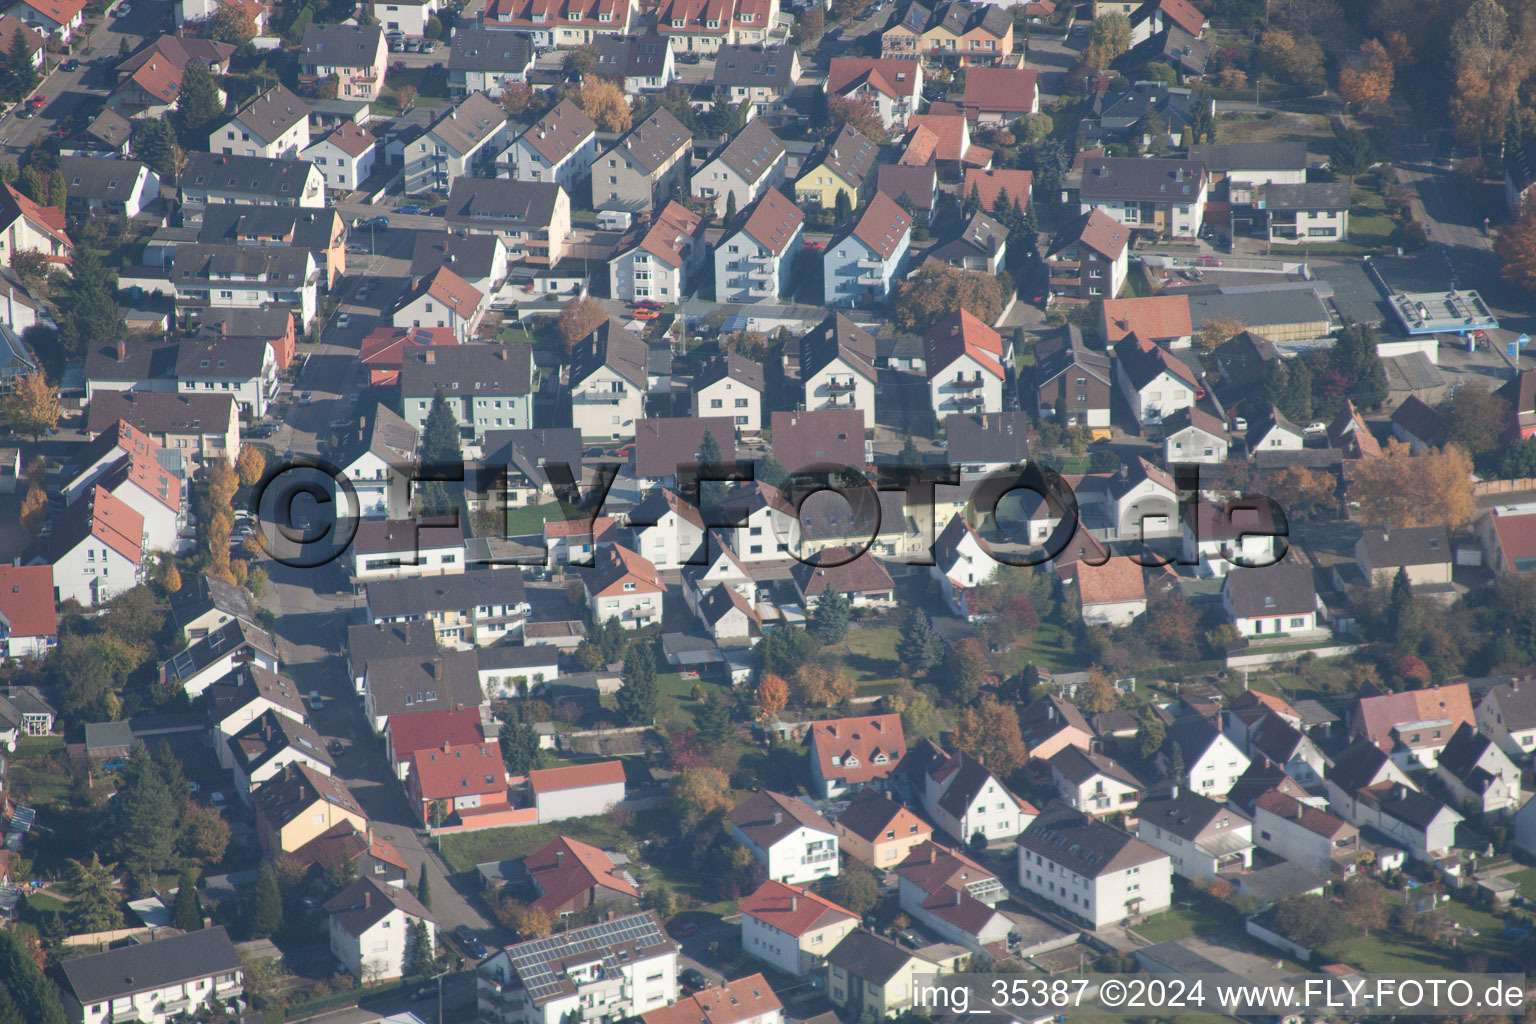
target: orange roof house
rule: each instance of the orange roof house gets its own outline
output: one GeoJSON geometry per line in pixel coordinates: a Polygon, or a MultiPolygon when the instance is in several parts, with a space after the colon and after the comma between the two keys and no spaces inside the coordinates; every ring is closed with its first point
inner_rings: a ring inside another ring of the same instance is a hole
{"type": "Polygon", "coordinates": [[[990,214],[999,196],[1005,192],[1010,200],[1017,202],[1021,209],[1027,208],[1031,200],[1033,181],[1033,172],[1026,170],[986,168],[968,168],[965,172],[961,194],[963,199],[969,199],[974,190],[979,199],[982,211],[990,214]]]}
{"type": "Polygon", "coordinates": [[[1175,346],[1187,343],[1192,339],[1193,330],[1187,295],[1151,296],[1122,299],[1112,299],[1104,301],[1101,327],[1107,346],[1113,346],[1127,335],[1133,333],[1145,341],[1175,346]]]}
{"type": "Polygon", "coordinates": [[[1085,560],[1076,562],[1075,575],[1080,612],[1086,624],[1125,625],[1146,611],[1146,594],[1141,566],[1131,558],[1120,555],[1097,565],[1085,560]]]}
{"type": "Polygon", "coordinates": [[[633,907],[640,894],[632,878],[620,870],[603,850],[565,836],[559,836],[523,859],[523,866],[539,895],[532,905],[546,912],[552,919],[596,907],[621,906],[633,907]]]}
{"type": "Polygon", "coordinates": [[[1443,738],[1446,743],[1460,723],[1476,726],[1469,689],[1465,682],[1403,692],[1360,697],[1350,717],[1350,731],[1352,736],[1365,738],[1386,752],[1391,752],[1398,743],[1393,732],[1405,724],[1442,723],[1443,738]]]}
{"type": "Polygon", "coordinates": [[[900,716],[892,714],[826,720],[813,723],[810,740],[810,754],[812,773],[824,797],[831,797],[887,779],[905,754],[906,744],[900,716]]]}
{"type": "Polygon", "coordinates": [[[407,786],[421,822],[426,826],[432,825],[433,805],[441,804],[448,813],[466,820],[477,814],[506,810],[509,804],[505,768],[498,746],[487,743],[473,743],[456,746],[446,743],[442,746],[414,751],[407,786]]]}
{"type": "Polygon", "coordinates": [[[721,986],[708,988],[681,998],[673,1004],[642,1014],[640,1018],[645,1024],[736,1024],[763,1019],[768,1016],[779,1017],[783,1006],[774,991],[760,972],[753,975],[726,982],[721,986]]]}
{"type": "Polygon", "coordinates": [[[937,141],[934,158],[941,162],[962,163],[969,166],[980,167],[990,166],[993,154],[990,150],[971,144],[969,124],[963,112],[952,104],[934,104],[928,113],[911,115],[908,127],[926,129],[936,137],[937,141]]]}
{"type": "Polygon", "coordinates": [[[935,326],[925,337],[928,379],[933,380],[963,355],[972,357],[987,371],[1000,378],[1004,378],[1004,346],[1000,335],[968,311],[960,309],[935,326]]]}

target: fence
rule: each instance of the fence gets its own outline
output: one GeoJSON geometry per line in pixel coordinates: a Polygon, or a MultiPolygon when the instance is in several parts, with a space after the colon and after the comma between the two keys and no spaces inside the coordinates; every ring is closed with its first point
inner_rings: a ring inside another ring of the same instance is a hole
{"type": "Polygon", "coordinates": [[[1254,667],[1292,661],[1304,654],[1311,654],[1318,658],[1329,658],[1350,654],[1360,649],[1360,645],[1350,644],[1343,644],[1325,647],[1308,647],[1304,645],[1290,645],[1270,651],[1242,654],[1234,652],[1227,655],[1226,662],[1228,668],[1239,668],[1254,667]]]}
{"type": "Polygon", "coordinates": [[[1480,481],[1474,484],[1474,495],[1481,496],[1496,494],[1524,492],[1536,490],[1536,478],[1520,478],[1508,480],[1496,480],[1480,481]]]}
{"type": "Polygon", "coordinates": [[[143,938],[153,934],[154,929],[147,927],[137,927],[78,934],[67,936],[61,942],[66,946],[74,947],[83,946],[106,946],[130,938],[143,938]]]}

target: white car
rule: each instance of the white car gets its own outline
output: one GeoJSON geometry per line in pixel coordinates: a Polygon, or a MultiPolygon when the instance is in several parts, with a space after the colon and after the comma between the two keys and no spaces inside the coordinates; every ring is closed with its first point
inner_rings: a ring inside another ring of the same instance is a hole
{"type": "Polygon", "coordinates": [[[1325,434],[1327,431],[1327,425],[1319,421],[1314,421],[1307,424],[1303,429],[1304,435],[1312,435],[1325,434]]]}
{"type": "Polygon", "coordinates": [[[226,807],[227,802],[222,792],[215,791],[210,793],[208,798],[210,806],[221,811],[226,807]]]}
{"type": "Polygon", "coordinates": [[[312,710],[319,711],[324,709],[323,699],[318,690],[311,690],[309,697],[309,704],[312,710]]]}
{"type": "Polygon", "coordinates": [[[337,324],[338,328],[345,329],[350,325],[350,314],[346,312],[342,312],[337,319],[337,324]]]}

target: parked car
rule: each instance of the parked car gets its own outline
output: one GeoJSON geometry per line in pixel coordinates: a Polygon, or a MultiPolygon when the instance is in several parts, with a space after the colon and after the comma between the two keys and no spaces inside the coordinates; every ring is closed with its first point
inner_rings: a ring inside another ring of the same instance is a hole
{"type": "Polygon", "coordinates": [[[336,739],[332,739],[327,745],[327,750],[333,757],[342,755],[345,749],[342,743],[336,739]]]}
{"type": "Polygon", "coordinates": [[[73,72],[79,69],[81,65],[78,60],[72,58],[61,65],[62,70],[66,72],[73,72]]]}
{"type": "Polygon", "coordinates": [[[346,312],[339,313],[337,320],[337,328],[344,329],[349,327],[351,321],[350,314],[346,312]]]}
{"type": "Polygon", "coordinates": [[[634,319],[644,321],[652,321],[657,319],[662,315],[658,309],[648,308],[636,308],[632,314],[634,319]]]}
{"type": "Polygon", "coordinates": [[[414,204],[409,204],[397,207],[397,212],[404,215],[419,215],[423,212],[421,206],[414,204]]]}
{"type": "Polygon", "coordinates": [[[323,699],[318,690],[311,690],[308,699],[309,705],[312,710],[318,711],[323,710],[324,705],[323,699]]]}
{"type": "Polygon", "coordinates": [[[273,436],[279,428],[278,424],[267,422],[258,424],[254,426],[245,432],[247,437],[261,439],[273,436]]]}
{"type": "Polygon", "coordinates": [[[362,226],[377,228],[387,228],[389,224],[388,216],[380,215],[368,219],[362,222],[362,226]]]}
{"type": "Polygon", "coordinates": [[[454,931],[454,937],[470,956],[478,960],[488,955],[488,950],[482,941],[471,931],[467,925],[460,925],[454,931]]]}
{"type": "Polygon", "coordinates": [[[695,990],[702,990],[708,987],[708,981],[699,969],[689,968],[681,972],[678,977],[679,982],[688,987],[695,990]]]}
{"type": "Polygon", "coordinates": [[[227,800],[222,792],[218,791],[214,791],[209,793],[208,802],[214,809],[222,811],[227,805],[227,800]]]}
{"type": "Polygon", "coordinates": [[[308,391],[303,391],[300,396],[299,401],[299,405],[307,405],[311,403],[312,397],[312,392],[308,391]]]}
{"type": "Polygon", "coordinates": [[[1327,425],[1319,421],[1313,421],[1303,427],[1303,435],[1316,435],[1325,434],[1327,431],[1327,425]]]}
{"type": "Polygon", "coordinates": [[[27,106],[33,109],[41,109],[47,104],[47,98],[43,96],[33,96],[27,100],[27,106]]]}

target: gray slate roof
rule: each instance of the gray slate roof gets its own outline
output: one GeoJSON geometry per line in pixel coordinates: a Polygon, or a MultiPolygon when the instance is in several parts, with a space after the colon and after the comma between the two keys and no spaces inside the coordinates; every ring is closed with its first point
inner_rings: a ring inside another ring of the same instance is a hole
{"type": "Polygon", "coordinates": [[[60,966],[71,992],[80,1003],[87,1005],[241,969],[240,958],[223,925],[199,931],[67,960],[60,966]]]}

